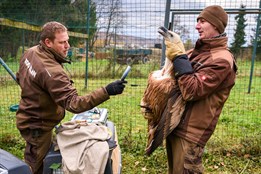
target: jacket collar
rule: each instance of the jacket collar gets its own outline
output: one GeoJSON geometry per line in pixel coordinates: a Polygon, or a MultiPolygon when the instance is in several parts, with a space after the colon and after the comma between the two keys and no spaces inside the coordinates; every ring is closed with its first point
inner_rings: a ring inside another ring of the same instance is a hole
{"type": "Polygon", "coordinates": [[[218,38],[202,39],[200,39],[196,42],[195,49],[203,51],[207,51],[211,49],[220,48],[227,48],[227,44],[228,38],[226,37],[218,37],[218,38]]]}
{"type": "Polygon", "coordinates": [[[68,63],[70,64],[71,62],[67,60],[66,61],[66,57],[64,57],[58,53],[53,49],[48,47],[41,41],[39,43],[39,47],[49,54],[51,56],[58,62],[61,64],[64,63],[68,63]]]}
{"type": "Polygon", "coordinates": [[[203,52],[208,52],[212,50],[219,49],[228,49],[227,44],[228,37],[218,37],[217,38],[205,39],[201,39],[197,40],[195,47],[187,52],[187,54],[191,59],[197,56],[203,52]]]}

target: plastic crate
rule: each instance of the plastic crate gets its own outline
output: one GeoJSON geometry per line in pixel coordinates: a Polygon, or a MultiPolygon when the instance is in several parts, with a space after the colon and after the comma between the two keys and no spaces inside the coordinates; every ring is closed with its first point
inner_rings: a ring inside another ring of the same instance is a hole
{"type": "MultiPolygon", "coordinates": [[[[54,164],[60,164],[62,163],[62,159],[61,155],[59,151],[54,151],[54,148],[52,147],[46,156],[44,160],[44,163],[43,174],[63,174],[62,169],[51,169],[50,167],[54,164]]],[[[110,151],[109,156],[105,170],[105,174],[112,174],[112,164],[111,155],[112,151],[110,151]]],[[[112,133],[111,140],[115,140],[115,130],[114,123],[110,121],[107,121],[106,124],[106,126],[110,129],[112,133]]],[[[121,170],[121,161],[120,159],[119,170],[120,172],[121,170]]]]}
{"type": "Polygon", "coordinates": [[[29,166],[23,161],[19,159],[10,153],[4,150],[0,149],[0,174],[6,174],[6,171],[8,171],[7,174],[31,174],[31,171],[29,166]]]}
{"type": "Polygon", "coordinates": [[[0,174],[8,174],[8,170],[0,168],[0,174]]]}

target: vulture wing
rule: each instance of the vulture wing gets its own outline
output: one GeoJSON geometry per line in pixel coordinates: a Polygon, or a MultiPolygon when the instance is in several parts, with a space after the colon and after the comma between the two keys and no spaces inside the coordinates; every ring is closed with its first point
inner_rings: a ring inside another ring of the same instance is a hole
{"type": "Polygon", "coordinates": [[[167,102],[167,104],[162,115],[158,124],[157,124],[156,128],[153,132],[153,138],[147,146],[146,151],[146,155],[150,155],[155,151],[157,147],[161,145],[166,137],[174,130],[179,123],[182,115],[184,111],[186,103],[183,99],[181,95],[180,91],[176,90],[174,91],[173,91],[167,102]]]}
{"type": "Polygon", "coordinates": [[[183,100],[177,84],[175,79],[170,76],[164,77],[160,76],[161,71],[155,71],[149,75],[148,80],[148,84],[141,101],[141,109],[144,115],[144,118],[148,120],[148,137],[146,150],[146,154],[150,155],[158,146],[162,144],[164,139],[172,132],[179,122],[185,107],[185,101],[183,100]]]}

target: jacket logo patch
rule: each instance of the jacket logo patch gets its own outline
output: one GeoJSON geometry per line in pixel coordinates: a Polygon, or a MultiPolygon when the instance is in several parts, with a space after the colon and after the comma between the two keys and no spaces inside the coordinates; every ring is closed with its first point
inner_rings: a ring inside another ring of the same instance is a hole
{"type": "Polygon", "coordinates": [[[29,71],[29,72],[35,79],[36,74],[37,74],[35,70],[33,68],[31,64],[27,58],[26,58],[24,62],[26,66],[29,71]]]}

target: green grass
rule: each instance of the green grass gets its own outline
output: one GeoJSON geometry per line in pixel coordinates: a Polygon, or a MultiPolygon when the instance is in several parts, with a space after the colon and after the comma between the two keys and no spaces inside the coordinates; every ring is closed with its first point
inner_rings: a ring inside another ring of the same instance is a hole
{"type": "MultiPolygon", "coordinates": [[[[206,147],[203,159],[206,173],[223,174],[227,173],[250,174],[261,173],[260,147],[261,143],[261,118],[261,77],[261,63],[256,61],[255,66],[254,77],[252,81],[251,93],[248,93],[250,62],[246,61],[238,61],[239,71],[235,86],[224,108],[215,132],[209,141],[206,147]]],[[[147,123],[141,114],[139,105],[141,97],[146,86],[148,73],[154,69],[158,69],[157,64],[151,63],[134,65],[130,74],[127,79],[128,83],[123,95],[113,96],[110,100],[98,106],[108,108],[109,112],[109,119],[114,122],[117,127],[118,136],[122,154],[122,173],[132,174],[141,173],[159,174],[167,172],[167,159],[164,146],[160,147],[149,157],[144,155],[144,151],[146,144],[146,140],[147,123]]],[[[0,69],[0,82],[1,88],[0,95],[2,96],[0,102],[0,147],[12,153],[22,159],[23,155],[24,142],[21,138],[15,126],[15,113],[9,111],[9,105],[16,104],[19,100],[19,88],[10,78],[3,69],[0,69]]],[[[84,80],[85,64],[81,62],[75,62],[71,65],[66,65],[72,76],[79,94],[83,95],[120,77],[122,72],[126,67],[126,65],[114,65],[105,60],[89,61],[89,78],[87,82],[88,88],[85,88],[84,80]]],[[[68,120],[74,115],[68,112],[64,121],[68,120]]],[[[16,71],[16,63],[11,63],[12,70],[16,71]]]]}

